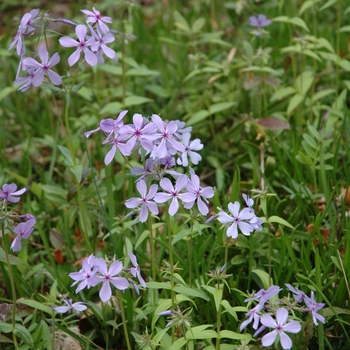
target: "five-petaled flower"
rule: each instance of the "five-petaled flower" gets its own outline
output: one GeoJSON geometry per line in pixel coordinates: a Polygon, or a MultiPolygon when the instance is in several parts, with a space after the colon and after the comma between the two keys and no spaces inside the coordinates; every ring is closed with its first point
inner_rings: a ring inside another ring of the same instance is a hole
{"type": "Polygon", "coordinates": [[[83,311],[87,309],[87,306],[82,302],[80,302],[72,303],[72,299],[64,298],[63,301],[68,305],[66,306],[61,306],[55,307],[52,309],[59,313],[65,313],[72,309],[76,310],[77,311],[83,311]]]}
{"type": "Polygon", "coordinates": [[[311,297],[306,297],[304,300],[305,303],[307,307],[307,311],[310,311],[312,314],[313,321],[316,326],[318,326],[318,324],[317,320],[318,320],[322,323],[325,323],[325,319],[324,316],[321,315],[316,312],[321,309],[326,305],[323,303],[317,303],[316,299],[315,301],[314,293],[315,292],[311,291],[311,297]]]}
{"type": "Polygon", "coordinates": [[[11,249],[13,252],[17,252],[21,250],[22,246],[21,240],[29,238],[34,229],[34,224],[35,226],[36,221],[35,219],[31,219],[26,222],[20,223],[14,228],[14,233],[17,235],[13,241],[11,245],[11,249]]]}
{"type": "MultiPolygon", "coordinates": [[[[136,256],[131,252],[130,251],[129,255],[131,262],[132,263],[134,267],[132,267],[131,266],[130,271],[133,276],[138,278],[139,282],[143,288],[146,288],[146,283],[142,277],[141,275],[140,266],[138,265],[136,256]]],[[[138,292],[138,289],[137,290],[138,292]]]]}
{"type": "Polygon", "coordinates": [[[269,328],[273,328],[274,330],[266,334],[262,338],[262,342],[263,346],[271,346],[275,342],[277,335],[279,335],[281,344],[284,349],[291,349],[292,345],[292,341],[288,335],[284,332],[297,333],[301,330],[301,326],[299,322],[295,321],[291,321],[286,323],[288,316],[288,311],[283,308],[279,308],[276,312],[276,321],[268,314],[264,314],[261,318],[261,322],[265,327],[269,328]]]}
{"type": "Polygon", "coordinates": [[[21,190],[16,191],[17,187],[17,185],[13,183],[11,184],[5,184],[3,185],[1,190],[0,191],[0,199],[2,199],[6,201],[6,202],[10,202],[15,203],[19,202],[20,198],[18,197],[26,191],[26,188],[22,188],[21,190]]]}
{"type": "Polygon", "coordinates": [[[110,17],[106,16],[101,16],[100,12],[93,7],[93,12],[88,10],[81,10],[84,14],[88,16],[86,20],[86,23],[92,23],[92,26],[96,24],[98,28],[100,28],[102,32],[106,34],[106,33],[110,32],[108,26],[104,23],[112,23],[112,19],[110,17]]]}
{"type": "Polygon", "coordinates": [[[250,25],[254,27],[256,27],[260,29],[264,27],[265,27],[269,26],[272,22],[271,20],[266,17],[267,16],[263,14],[259,14],[256,18],[256,16],[253,16],[249,17],[250,25]]]}

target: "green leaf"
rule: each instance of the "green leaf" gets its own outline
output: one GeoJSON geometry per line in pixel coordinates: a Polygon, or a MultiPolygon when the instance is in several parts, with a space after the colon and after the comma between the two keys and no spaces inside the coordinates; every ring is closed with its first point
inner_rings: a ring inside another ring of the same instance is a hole
{"type": "Polygon", "coordinates": [[[143,76],[141,77],[154,76],[159,75],[160,73],[156,71],[147,69],[148,68],[130,68],[132,69],[128,69],[126,73],[126,76],[143,76]]]}
{"type": "Polygon", "coordinates": [[[298,76],[295,82],[295,88],[298,93],[302,95],[305,95],[310,88],[312,84],[314,79],[313,72],[308,71],[304,71],[298,76]]]}
{"type": "Polygon", "coordinates": [[[12,324],[9,324],[4,322],[0,320],[0,332],[4,333],[8,333],[12,332],[12,324]]]}
{"type": "Polygon", "coordinates": [[[287,110],[287,114],[290,115],[300,104],[304,99],[304,96],[299,94],[296,94],[290,99],[287,110]]]}
{"type": "Polygon", "coordinates": [[[176,244],[179,241],[183,239],[192,233],[192,230],[190,229],[184,229],[180,231],[173,237],[172,241],[172,245],[176,244]]]}
{"type": "Polygon", "coordinates": [[[66,190],[61,187],[52,185],[41,185],[41,187],[45,194],[46,198],[52,201],[60,200],[60,203],[64,203],[68,202],[66,200],[68,192],[67,190],[66,190]]]}
{"type": "Polygon", "coordinates": [[[175,26],[184,31],[190,33],[191,31],[191,29],[188,23],[184,17],[177,11],[175,11],[174,14],[175,22],[175,26]]]}
{"type": "Polygon", "coordinates": [[[201,326],[197,326],[193,327],[186,332],[186,339],[208,339],[217,338],[217,333],[213,330],[207,329],[214,327],[211,325],[199,325],[201,326]]]}
{"type": "Polygon", "coordinates": [[[170,290],[171,288],[171,286],[169,282],[147,282],[147,288],[156,289],[165,289],[170,290]]]}
{"type": "Polygon", "coordinates": [[[238,321],[238,317],[236,313],[237,312],[244,312],[244,313],[248,312],[248,308],[244,307],[232,307],[228,301],[226,300],[222,300],[221,304],[228,313],[235,318],[236,321],[238,321]]]}
{"type": "Polygon", "coordinates": [[[148,237],[150,233],[149,230],[145,230],[138,239],[135,245],[135,251],[141,243],[148,237]]]}
{"type": "Polygon", "coordinates": [[[305,135],[304,133],[303,138],[308,145],[314,149],[318,149],[316,148],[318,147],[316,142],[310,135],[306,134],[305,135]]]}
{"type": "Polygon", "coordinates": [[[308,9],[316,4],[319,0],[308,0],[304,2],[303,2],[302,6],[300,8],[299,12],[299,16],[300,16],[308,9]]]}
{"type": "Polygon", "coordinates": [[[208,110],[200,110],[196,112],[189,118],[189,120],[185,123],[188,125],[193,125],[200,122],[201,121],[206,119],[210,114],[208,110]]]}
{"type": "Polygon", "coordinates": [[[0,92],[0,101],[2,100],[19,87],[17,86],[8,86],[3,88],[2,88],[0,92]]]}
{"type": "Polygon", "coordinates": [[[348,25],[346,26],[342,27],[338,30],[341,32],[350,32],[350,25],[348,25]]]}
{"type": "Polygon", "coordinates": [[[97,65],[97,67],[98,69],[110,74],[117,75],[122,75],[122,67],[119,65],[117,65],[107,64],[106,63],[102,65],[97,65]]]}
{"type": "Polygon", "coordinates": [[[79,184],[81,182],[83,170],[83,166],[81,165],[76,165],[69,168],[69,169],[75,176],[79,184]]]}
{"type": "Polygon", "coordinates": [[[152,99],[140,96],[129,96],[125,98],[125,107],[126,107],[143,104],[144,103],[152,102],[154,100],[152,99]]]}
{"type": "Polygon", "coordinates": [[[303,28],[304,29],[309,32],[309,30],[305,23],[301,18],[297,17],[289,18],[286,16],[280,16],[273,19],[274,22],[281,22],[293,24],[303,28]]]}
{"type": "Polygon", "coordinates": [[[72,158],[71,153],[67,148],[61,145],[59,145],[57,146],[63,156],[65,160],[64,163],[69,167],[73,166],[72,158]]]}
{"type": "Polygon", "coordinates": [[[201,73],[202,71],[198,69],[196,69],[192,70],[184,79],[183,82],[187,82],[189,80],[193,77],[201,73]]]}
{"type": "Polygon", "coordinates": [[[184,346],[187,342],[184,337],[180,337],[182,338],[177,339],[172,345],[170,349],[171,350],[178,350],[183,349],[184,346]]]}
{"type": "Polygon", "coordinates": [[[336,53],[335,52],[333,47],[327,39],[323,38],[318,38],[317,41],[319,44],[328,50],[332,53],[336,53]]]}
{"type": "MultiPolygon", "coordinates": [[[[177,285],[174,289],[177,293],[179,293],[192,297],[198,297],[203,299],[207,301],[210,301],[210,299],[203,291],[185,286],[181,285],[177,285]]],[[[148,284],[147,285],[148,287],[148,284]]]]}
{"type": "Polygon", "coordinates": [[[334,89],[327,89],[316,92],[313,96],[312,101],[313,102],[315,102],[322,99],[327,96],[332,94],[336,93],[336,90],[334,89]]]}
{"type": "Polygon", "coordinates": [[[295,88],[291,87],[284,87],[286,88],[281,88],[276,91],[275,92],[272,96],[271,98],[271,102],[276,102],[274,101],[280,100],[295,93],[296,92],[295,88]]]}
{"type": "Polygon", "coordinates": [[[202,17],[200,18],[199,18],[193,23],[192,28],[192,33],[194,33],[195,34],[200,32],[203,27],[205,23],[205,19],[202,17]]]}
{"type": "Polygon", "coordinates": [[[32,337],[29,331],[23,326],[17,323],[16,326],[14,333],[16,335],[20,338],[26,343],[31,346],[34,347],[34,345],[32,337]]]}
{"type": "Polygon", "coordinates": [[[251,66],[252,67],[248,67],[241,70],[243,72],[253,72],[264,73],[268,73],[272,75],[275,75],[280,76],[282,73],[269,67],[251,66]]]}
{"type": "Polygon", "coordinates": [[[259,286],[265,289],[265,290],[269,288],[270,284],[270,279],[268,274],[266,271],[258,269],[253,269],[255,270],[252,270],[253,275],[255,275],[255,277],[258,277],[259,286]]]}
{"type": "Polygon", "coordinates": [[[271,216],[270,218],[269,216],[268,222],[271,223],[277,223],[288,227],[294,230],[294,227],[285,220],[282,218],[278,216],[271,216]]]}
{"type": "MultiPolygon", "coordinates": [[[[32,268],[26,262],[19,258],[13,255],[9,254],[8,255],[10,265],[21,266],[31,270],[32,268]]],[[[0,261],[6,263],[7,263],[5,251],[1,248],[0,249],[0,261]]]]}
{"type": "Polygon", "coordinates": [[[238,333],[228,330],[223,330],[221,331],[220,332],[220,338],[226,338],[234,340],[241,340],[250,341],[252,340],[252,336],[249,334],[242,334],[238,333]]]}
{"type": "Polygon", "coordinates": [[[34,300],[26,299],[21,299],[17,302],[26,305],[33,308],[44,312],[50,315],[54,314],[53,313],[53,310],[48,306],[42,303],[38,302],[34,300]]]}
{"type": "Polygon", "coordinates": [[[319,10],[319,11],[323,11],[323,10],[328,8],[328,7],[332,6],[337,2],[340,0],[330,0],[326,2],[319,10]]]}
{"type": "Polygon", "coordinates": [[[119,114],[123,108],[123,105],[119,102],[112,102],[108,103],[101,109],[100,114],[110,113],[113,114],[119,114]]]}
{"type": "Polygon", "coordinates": [[[343,59],[338,63],[339,65],[339,66],[349,72],[350,72],[350,61],[343,59]]]}

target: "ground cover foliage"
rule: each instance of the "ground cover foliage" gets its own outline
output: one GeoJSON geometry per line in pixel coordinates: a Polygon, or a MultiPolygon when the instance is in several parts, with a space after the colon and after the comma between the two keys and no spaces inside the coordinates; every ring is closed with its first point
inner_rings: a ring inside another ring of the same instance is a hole
{"type": "Polygon", "coordinates": [[[39,2],[3,1],[0,7],[3,12],[1,23],[0,137],[1,158],[0,169],[1,238],[0,259],[0,347],[6,349],[135,349],[350,349],[350,269],[349,208],[350,204],[349,97],[350,83],[349,4],[342,0],[274,1],[132,1],[110,0],[49,5],[39,2]]]}

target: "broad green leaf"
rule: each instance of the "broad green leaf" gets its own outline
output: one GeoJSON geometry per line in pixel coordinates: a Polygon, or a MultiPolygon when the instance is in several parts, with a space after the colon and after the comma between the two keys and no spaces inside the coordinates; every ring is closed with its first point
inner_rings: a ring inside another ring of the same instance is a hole
{"type": "Polygon", "coordinates": [[[217,168],[215,171],[215,175],[217,188],[220,192],[224,185],[224,170],[221,168],[217,168]]]}
{"type": "Polygon", "coordinates": [[[22,339],[24,342],[33,347],[34,347],[34,345],[32,337],[29,331],[23,326],[17,323],[16,325],[15,332],[14,330],[15,335],[22,339]]]}
{"type": "Polygon", "coordinates": [[[294,227],[285,220],[282,218],[278,216],[271,216],[270,218],[269,216],[268,222],[271,223],[277,223],[288,227],[294,230],[294,227]]]}
{"type": "Polygon", "coordinates": [[[223,111],[233,107],[235,104],[236,106],[236,102],[219,102],[221,103],[216,103],[211,105],[209,108],[209,113],[211,114],[215,114],[223,111]]]}
{"type": "Polygon", "coordinates": [[[246,256],[239,254],[235,255],[231,260],[231,263],[234,265],[243,265],[247,263],[248,262],[248,258],[246,256]]]}
{"type": "Polygon", "coordinates": [[[189,120],[185,123],[188,125],[193,125],[207,118],[210,114],[208,110],[200,110],[196,112],[188,119],[189,120]]]}
{"type": "Polygon", "coordinates": [[[350,25],[348,25],[346,26],[342,27],[338,30],[341,32],[350,32],[350,25]]]}
{"type": "Polygon", "coordinates": [[[145,230],[138,239],[135,245],[135,251],[141,243],[148,237],[150,232],[148,231],[150,230],[145,230]]]}
{"type": "Polygon", "coordinates": [[[170,290],[171,288],[171,286],[169,282],[147,282],[147,288],[156,289],[165,289],[170,290]]]}
{"type": "Polygon", "coordinates": [[[298,76],[295,82],[295,88],[299,94],[304,95],[305,95],[310,88],[312,84],[314,79],[313,72],[308,71],[304,71],[298,76]]]}
{"type": "Polygon", "coordinates": [[[130,68],[132,69],[128,69],[126,73],[126,76],[141,76],[145,77],[150,76],[155,76],[160,74],[159,72],[147,69],[148,68],[130,68]]]}
{"type": "Polygon", "coordinates": [[[274,75],[280,76],[282,73],[279,71],[273,69],[269,67],[251,66],[252,67],[248,67],[241,70],[243,72],[251,72],[268,73],[274,75]]]}
{"type": "Polygon", "coordinates": [[[319,61],[321,61],[320,57],[314,52],[308,49],[305,49],[301,51],[301,53],[313,58],[319,61]]]}
{"type": "Polygon", "coordinates": [[[38,302],[34,300],[26,299],[19,299],[18,302],[19,303],[29,306],[33,308],[44,312],[50,315],[54,314],[53,313],[53,310],[48,306],[42,303],[38,302]]]}
{"type": "Polygon", "coordinates": [[[119,102],[111,102],[109,103],[108,103],[101,109],[100,114],[110,113],[113,114],[118,114],[122,111],[123,107],[123,105],[119,102]]]}
{"type": "Polygon", "coordinates": [[[271,102],[276,102],[274,101],[280,100],[295,93],[296,92],[295,88],[291,87],[284,87],[286,88],[281,88],[276,91],[275,92],[272,96],[271,98],[271,102]]]}
{"type": "Polygon", "coordinates": [[[308,134],[304,134],[303,136],[303,140],[304,138],[305,142],[307,142],[309,146],[315,149],[317,149],[317,144],[315,140],[309,135],[308,134]]]}
{"type": "Polygon", "coordinates": [[[266,271],[258,269],[253,269],[255,270],[252,270],[253,275],[254,275],[259,278],[258,279],[260,283],[258,283],[260,287],[264,288],[265,290],[269,288],[270,284],[270,279],[268,274],[266,271]]]}
{"type": "Polygon", "coordinates": [[[81,165],[74,165],[76,166],[71,166],[69,169],[75,176],[79,184],[81,182],[83,170],[83,166],[81,165]]]}
{"type": "Polygon", "coordinates": [[[179,241],[186,237],[192,233],[192,230],[190,229],[184,229],[180,231],[173,237],[172,241],[172,245],[176,244],[179,241]]]}
{"type": "Polygon", "coordinates": [[[309,132],[311,133],[316,140],[320,140],[320,135],[316,128],[313,125],[309,124],[308,127],[309,132]]]}
{"type": "Polygon", "coordinates": [[[166,332],[170,329],[169,328],[165,328],[161,330],[153,337],[152,342],[154,345],[158,345],[161,340],[166,332]]]}
{"type": "Polygon", "coordinates": [[[183,348],[187,342],[184,337],[180,337],[182,338],[177,339],[172,345],[170,349],[171,350],[178,350],[183,349],[183,348]]]}
{"type": "Polygon", "coordinates": [[[193,327],[186,332],[186,338],[189,339],[210,339],[215,338],[217,337],[217,333],[215,331],[208,329],[214,327],[211,325],[201,325],[199,326],[193,327]]]}
{"type": "Polygon", "coordinates": [[[349,72],[350,72],[350,61],[343,59],[338,63],[339,65],[339,66],[349,72]]]}
{"type": "Polygon", "coordinates": [[[102,65],[98,65],[97,67],[98,69],[110,74],[117,75],[122,75],[122,67],[120,65],[104,64],[102,65]]]}
{"type": "Polygon", "coordinates": [[[192,33],[194,33],[195,34],[200,32],[203,27],[205,23],[205,19],[202,17],[200,18],[199,18],[193,23],[192,28],[192,33]]]}
{"type": "Polygon", "coordinates": [[[332,316],[339,314],[345,314],[350,315],[350,310],[338,307],[334,307],[333,305],[332,309],[328,307],[323,309],[322,308],[322,312],[323,316],[327,317],[332,316]],[[336,313],[336,314],[332,311],[334,310],[336,313]]]}
{"type": "Polygon", "coordinates": [[[319,11],[323,11],[323,10],[328,8],[329,7],[333,6],[336,2],[341,1],[343,0],[330,0],[326,2],[319,10],[319,11]]]}
{"type": "Polygon", "coordinates": [[[238,317],[236,313],[237,312],[242,312],[246,313],[248,312],[248,308],[246,307],[232,307],[228,301],[226,300],[222,300],[221,304],[228,313],[235,318],[236,321],[238,321],[238,317]]]}
{"type": "Polygon", "coordinates": [[[186,32],[190,33],[191,31],[191,29],[188,23],[184,17],[177,11],[175,11],[174,14],[175,22],[174,24],[180,29],[186,32]]]}
{"type": "Polygon", "coordinates": [[[252,336],[249,334],[242,334],[238,333],[228,330],[223,330],[221,331],[220,332],[220,338],[226,338],[234,340],[241,340],[250,341],[252,340],[252,336]]]}
{"type": "Polygon", "coordinates": [[[8,333],[12,332],[12,324],[9,324],[4,322],[0,320],[0,332],[4,333],[8,333]]]}
{"type": "Polygon", "coordinates": [[[154,100],[152,99],[140,96],[129,96],[125,98],[125,107],[127,107],[135,105],[139,105],[145,103],[151,102],[154,100]]]}
{"type": "Polygon", "coordinates": [[[193,77],[201,73],[201,70],[197,69],[192,70],[184,79],[183,82],[187,82],[189,80],[193,77]]]}
{"type": "Polygon", "coordinates": [[[337,91],[334,89],[326,89],[316,92],[313,96],[312,101],[315,102],[322,99],[327,96],[335,93],[337,91]]]}
{"type": "Polygon", "coordinates": [[[299,15],[300,16],[308,9],[313,6],[318,2],[321,0],[308,0],[303,2],[301,8],[300,6],[299,15]]]}
{"type": "Polygon", "coordinates": [[[303,28],[304,29],[309,32],[309,30],[307,26],[303,20],[301,18],[297,17],[289,18],[286,16],[280,16],[273,19],[274,22],[282,22],[287,23],[294,24],[298,26],[303,28]]]}
{"type": "Polygon", "coordinates": [[[210,301],[210,298],[202,291],[201,290],[188,287],[182,285],[178,285],[173,289],[178,293],[179,293],[192,297],[198,297],[203,299],[207,301],[210,301]]]}
{"type": "MultiPolygon", "coordinates": [[[[8,255],[10,265],[22,266],[28,269],[32,269],[26,262],[19,258],[13,255],[9,254],[8,255]]],[[[1,248],[0,249],[0,261],[6,263],[7,263],[5,251],[1,248]]]]}
{"type": "Polygon", "coordinates": [[[0,94],[0,101],[2,100],[18,88],[18,85],[14,86],[8,86],[1,89],[0,94]]]}
{"type": "Polygon", "coordinates": [[[61,153],[64,157],[65,161],[64,162],[68,167],[73,166],[72,158],[71,153],[67,148],[61,145],[59,145],[57,146],[61,153]]]}
{"type": "Polygon", "coordinates": [[[318,38],[317,41],[320,45],[329,50],[330,52],[335,53],[333,46],[331,45],[327,39],[323,38],[318,38]]]}
{"type": "Polygon", "coordinates": [[[290,99],[287,110],[287,114],[290,115],[300,104],[304,99],[304,96],[299,94],[296,94],[290,99]]]}

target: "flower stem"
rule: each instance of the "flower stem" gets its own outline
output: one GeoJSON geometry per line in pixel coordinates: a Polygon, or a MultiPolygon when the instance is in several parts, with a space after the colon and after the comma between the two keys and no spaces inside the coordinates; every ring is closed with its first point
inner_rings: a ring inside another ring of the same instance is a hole
{"type": "MultiPolygon", "coordinates": [[[[153,238],[152,219],[150,212],[148,216],[149,237],[150,241],[151,257],[151,261],[152,277],[153,283],[156,279],[156,267],[155,246],[155,242],[153,238]]],[[[156,299],[157,293],[156,289],[153,289],[153,303],[155,306],[156,302],[156,299]]]]}
{"type": "Polygon", "coordinates": [[[122,320],[125,337],[125,339],[127,344],[127,348],[128,350],[132,350],[132,348],[130,342],[128,331],[127,323],[125,315],[125,313],[122,296],[123,296],[122,291],[119,290],[119,305],[121,310],[122,320]]]}
{"type": "Polygon", "coordinates": [[[10,263],[8,251],[7,246],[5,239],[4,225],[1,226],[2,230],[2,237],[4,248],[6,260],[7,265],[9,274],[13,302],[12,313],[12,333],[15,349],[18,349],[18,345],[17,340],[15,333],[16,327],[16,318],[15,320],[16,314],[16,291],[14,281],[11,264],[10,263]]]}
{"type": "Polygon", "coordinates": [[[168,239],[169,258],[170,268],[170,274],[171,292],[172,310],[174,310],[175,306],[175,302],[174,283],[174,266],[173,257],[172,240],[172,236],[170,219],[170,215],[167,210],[167,219],[168,239]]]}

